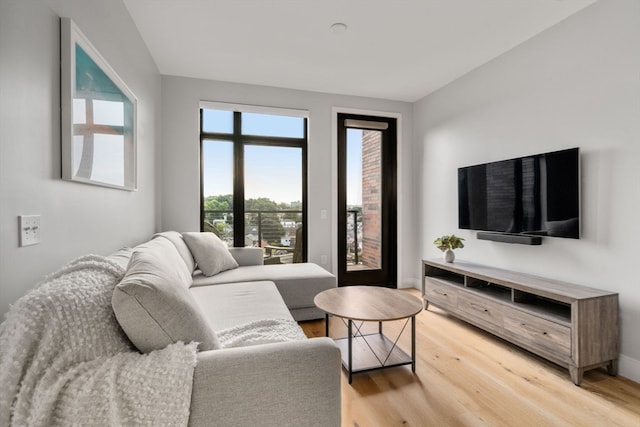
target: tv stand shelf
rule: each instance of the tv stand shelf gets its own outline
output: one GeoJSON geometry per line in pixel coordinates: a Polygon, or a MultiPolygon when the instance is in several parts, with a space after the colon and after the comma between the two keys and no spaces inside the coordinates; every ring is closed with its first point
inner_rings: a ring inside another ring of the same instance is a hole
{"type": "Polygon", "coordinates": [[[604,366],[611,375],[617,375],[618,343],[618,294],[606,291],[461,261],[450,263],[437,259],[423,260],[422,294],[425,302],[425,310],[431,304],[441,308],[459,318],[568,369],[574,384],[580,385],[584,371],[604,366]]]}

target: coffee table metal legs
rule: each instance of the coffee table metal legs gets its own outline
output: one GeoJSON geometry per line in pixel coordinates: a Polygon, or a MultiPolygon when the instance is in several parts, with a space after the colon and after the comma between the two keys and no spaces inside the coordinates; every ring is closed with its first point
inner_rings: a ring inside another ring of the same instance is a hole
{"type": "Polygon", "coordinates": [[[415,337],[415,316],[411,316],[411,352],[412,368],[412,372],[415,373],[416,367],[416,363],[415,352],[416,348],[415,337]]]}
{"type": "Polygon", "coordinates": [[[329,315],[327,312],[325,315],[325,336],[328,337],[329,337],[329,315]]]}
{"type": "Polygon", "coordinates": [[[353,365],[353,354],[352,350],[353,342],[353,337],[352,330],[353,322],[350,318],[348,321],[348,380],[350,385],[352,383],[353,365]]]}
{"type": "MultiPolygon", "coordinates": [[[[398,340],[404,329],[404,326],[395,342],[389,341],[383,334],[382,322],[378,322],[378,334],[363,334],[359,331],[362,326],[354,325],[354,323],[352,319],[344,319],[347,327],[347,337],[338,339],[335,341],[341,348],[343,360],[343,365],[348,375],[349,384],[352,383],[353,374],[356,372],[362,372],[396,366],[411,364],[412,373],[416,373],[416,357],[415,315],[410,317],[411,327],[411,353],[410,357],[396,346],[398,340]],[[386,341],[391,349],[385,360],[380,359],[374,354],[380,365],[362,368],[354,367],[353,353],[354,349],[354,339],[363,340],[358,342],[361,350],[363,342],[367,345],[370,351],[375,351],[367,341],[367,337],[379,336],[381,340],[386,341]],[[387,361],[393,352],[406,355],[401,360],[397,360],[391,364],[387,365],[387,361]],[[355,332],[358,336],[354,337],[354,326],[355,326],[355,332]]],[[[329,338],[329,314],[325,314],[325,335],[329,338]]]]}

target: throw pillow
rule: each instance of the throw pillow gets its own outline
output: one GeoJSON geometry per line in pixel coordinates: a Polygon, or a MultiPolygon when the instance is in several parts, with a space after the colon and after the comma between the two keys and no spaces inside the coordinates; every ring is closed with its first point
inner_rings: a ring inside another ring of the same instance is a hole
{"type": "Polygon", "coordinates": [[[238,264],[229,251],[225,243],[220,240],[214,233],[208,232],[184,232],[183,236],[196,261],[197,265],[205,276],[212,276],[221,272],[238,267],[238,264]]]}
{"type": "Polygon", "coordinates": [[[188,343],[194,341],[199,343],[199,350],[207,350],[219,347],[215,333],[211,330],[194,298],[188,290],[193,279],[182,258],[170,241],[166,239],[154,239],[135,248],[124,277],[114,290],[112,298],[112,306],[118,322],[131,341],[140,351],[145,353],[164,348],[169,344],[179,341],[188,343]]]}

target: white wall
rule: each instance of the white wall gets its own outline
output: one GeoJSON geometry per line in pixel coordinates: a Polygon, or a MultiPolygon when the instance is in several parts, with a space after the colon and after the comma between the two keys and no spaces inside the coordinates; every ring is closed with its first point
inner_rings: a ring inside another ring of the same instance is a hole
{"type": "Polygon", "coordinates": [[[416,103],[414,111],[416,153],[415,174],[422,187],[415,190],[421,195],[422,257],[441,256],[431,243],[438,234],[455,232],[467,239],[465,248],[456,252],[458,258],[619,292],[621,331],[620,374],[640,382],[640,336],[636,326],[640,324],[640,277],[637,273],[640,198],[640,2],[634,0],[609,0],[598,2],[518,47],[416,103]],[[581,240],[546,238],[541,246],[525,246],[476,240],[475,232],[457,230],[457,167],[565,148],[580,146],[582,166],[582,236],[581,240]]]}
{"type": "Polygon", "coordinates": [[[41,279],[75,257],[87,253],[107,254],[124,245],[133,245],[149,237],[156,229],[158,222],[156,205],[158,188],[155,182],[156,165],[159,160],[158,138],[161,95],[161,83],[158,71],[121,1],[74,0],[0,0],[0,317],[8,310],[8,305],[23,295],[41,279]],[[59,16],[71,17],[138,98],[138,192],[129,192],[64,181],[60,180],[60,81],[59,16]],[[18,248],[18,216],[25,214],[41,214],[42,244],[18,248]]]}
{"type": "Polygon", "coordinates": [[[373,115],[377,112],[401,115],[401,140],[398,147],[399,211],[399,262],[398,266],[400,286],[415,285],[418,277],[416,271],[419,260],[416,250],[417,244],[413,227],[415,209],[412,166],[412,105],[408,103],[239,84],[165,76],[162,79],[163,103],[162,222],[162,229],[183,231],[199,229],[200,190],[199,185],[199,104],[200,100],[309,110],[308,183],[309,261],[320,264],[321,255],[327,255],[330,265],[323,266],[335,274],[336,194],[335,181],[336,173],[335,124],[331,117],[334,109],[365,110],[373,115]],[[327,220],[321,219],[320,213],[324,208],[330,214],[327,220]]]}

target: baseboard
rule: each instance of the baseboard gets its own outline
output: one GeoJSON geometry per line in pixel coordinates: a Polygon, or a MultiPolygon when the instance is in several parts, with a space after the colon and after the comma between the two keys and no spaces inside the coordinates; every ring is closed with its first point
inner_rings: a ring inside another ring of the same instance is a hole
{"type": "Polygon", "coordinates": [[[640,360],[634,359],[630,357],[620,354],[618,362],[619,372],[620,375],[633,381],[640,383],[640,360]]]}
{"type": "Polygon", "coordinates": [[[477,232],[477,239],[508,243],[522,244],[529,245],[540,245],[542,242],[542,237],[538,236],[517,234],[502,233],[482,232],[477,232]]]}
{"type": "Polygon", "coordinates": [[[408,278],[403,280],[399,280],[397,286],[398,289],[405,289],[410,288],[421,289],[421,280],[416,278],[408,278]]]}

